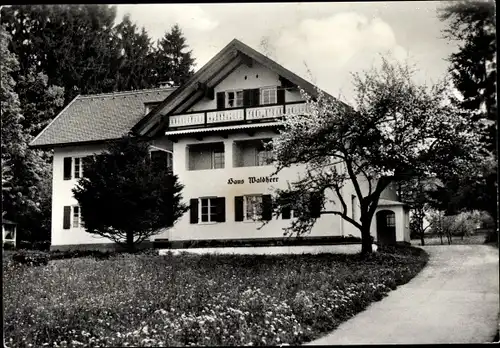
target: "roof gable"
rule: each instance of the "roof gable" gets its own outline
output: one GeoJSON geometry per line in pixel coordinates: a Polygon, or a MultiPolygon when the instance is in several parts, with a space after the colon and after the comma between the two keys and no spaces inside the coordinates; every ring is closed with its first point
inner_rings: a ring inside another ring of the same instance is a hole
{"type": "Polygon", "coordinates": [[[32,141],[29,146],[36,147],[50,147],[61,145],[101,141],[119,138],[128,133],[135,124],[143,118],[146,110],[145,106],[151,103],[160,102],[173,92],[173,88],[150,89],[93,95],[77,95],[32,141]]]}
{"type": "Polygon", "coordinates": [[[248,64],[252,59],[280,76],[303,89],[310,95],[317,96],[317,87],[302,78],[274,61],[238,40],[234,39],[189,79],[189,80],[170,95],[132,128],[132,132],[141,135],[148,135],[163,128],[163,115],[168,115],[176,111],[183,105],[188,105],[199,98],[203,96],[207,89],[214,87],[235,70],[240,64],[248,64]]]}

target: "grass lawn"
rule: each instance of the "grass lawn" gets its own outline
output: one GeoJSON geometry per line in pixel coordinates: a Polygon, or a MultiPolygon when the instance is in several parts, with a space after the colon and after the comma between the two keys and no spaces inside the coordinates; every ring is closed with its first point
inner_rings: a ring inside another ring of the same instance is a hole
{"type": "Polygon", "coordinates": [[[374,301],[379,300],[399,284],[405,283],[419,272],[427,262],[427,255],[420,248],[398,248],[391,253],[380,252],[363,259],[360,255],[279,255],[275,256],[209,255],[180,255],[176,256],[120,255],[107,260],[85,258],[51,261],[48,265],[35,267],[8,264],[4,257],[3,301],[4,305],[4,336],[7,347],[24,346],[165,346],[208,345],[296,345],[310,341],[333,329],[374,301]]]}

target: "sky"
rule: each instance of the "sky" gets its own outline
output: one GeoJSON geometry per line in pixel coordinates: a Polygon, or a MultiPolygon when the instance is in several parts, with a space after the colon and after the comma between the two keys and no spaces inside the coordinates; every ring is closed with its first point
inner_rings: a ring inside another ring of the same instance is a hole
{"type": "Polygon", "coordinates": [[[448,66],[447,57],[457,49],[456,44],[442,38],[442,30],[446,25],[437,19],[438,8],[445,6],[448,1],[385,1],[383,2],[250,3],[170,4],[137,4],[117,5],[117,21],[127,14],[140,27],[144,27],[155,41],[163,36],[175,23],[179,24],[196,61],[195,71],[200,68],[226,45],[235,38],[273,59],[285,67],[333,95],[351,102],[354,95],[351,74],[379,66],[381,55],[411,64],[416,68],[415,80],[420,83],[432,83],[444,78],[448,66]]]}

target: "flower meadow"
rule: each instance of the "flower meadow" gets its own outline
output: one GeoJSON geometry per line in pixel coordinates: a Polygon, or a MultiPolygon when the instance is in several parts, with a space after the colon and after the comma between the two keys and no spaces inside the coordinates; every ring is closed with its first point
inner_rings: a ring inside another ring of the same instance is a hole
{"type": "Polygon", "coordinates": [[[365,308],[372,302],[382,299],[391,290],[413,278],[427,262],[427,254],[420,249],[408,247],[366,256],[325,254],[313,255],[274,255],[270,256],[234,255],[165,255],[123,254],[104,259],[88,257],[52,261],[43,266],[21,265],[4,257],[3,299],[4,303],[4,334],[6,347],[80,347],[131,346],[296,345],[318,338],[365,308]]]}

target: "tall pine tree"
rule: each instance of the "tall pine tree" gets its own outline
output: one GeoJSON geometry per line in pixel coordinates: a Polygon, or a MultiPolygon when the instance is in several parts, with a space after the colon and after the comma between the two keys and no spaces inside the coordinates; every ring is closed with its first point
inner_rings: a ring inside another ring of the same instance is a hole
{"type": "Polygon", "coordinates": [[[177,86],[181,85],[189,79],[194,73],[193,69],[195,60],[192,56],[192,51],[188,50],[188,46],[181,30],[177,23],[171,28],[170,32],[165,33],[164,37],[158,42],[158,50],[156,56],[157,77],[159,82],[167,82],[173,85],[177,86]]]}

